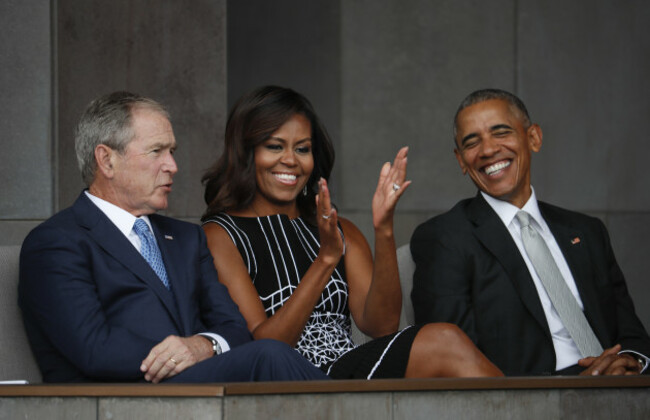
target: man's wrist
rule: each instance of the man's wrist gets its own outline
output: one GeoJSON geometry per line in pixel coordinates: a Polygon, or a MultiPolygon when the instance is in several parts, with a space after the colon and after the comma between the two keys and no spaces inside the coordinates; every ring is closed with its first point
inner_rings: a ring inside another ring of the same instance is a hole
{"type": "Polygon", "coordinates": [[[647,364],[647,360],[642,357],[638,356],[635,356],[635,358],[640,365],[641,367],[640,371],[643,372],[645,369],[647,364]]]}
{"type": "Polygon", "coordinates": [[[209,335],[205,334],[199,334],[199,335],[207,340],[210,344],[212,352],[211,356],[213,356],[220,355],[223,351],[220,344],[219,343],[215,338],[209,335]]]}
{"type": "Polygon", "coordinates": [[[624,354],[630,356],[639,363],[641,367],[640,369],[640,373],[643,373],[646,369],[648,365],[649,361],[648,357],[643,354],[633,350],[622,350],[617,354],[622,355],[624,354]]]}

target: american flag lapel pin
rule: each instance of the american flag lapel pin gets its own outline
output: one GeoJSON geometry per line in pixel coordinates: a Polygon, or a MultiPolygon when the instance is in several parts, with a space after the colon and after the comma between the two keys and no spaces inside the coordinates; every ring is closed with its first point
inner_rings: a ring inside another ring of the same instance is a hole
{"type": "Polygon", "coordinates": [[[173,240],[173,236],[171,235],[164,235],[164,238],[167,240],[173,240]]]}
{"type": "Polygon", "coordinates": [[[572,239],[571,242],[572,245],[575,245],[581,242],[580,238],[578,237],[576,237],[572,239]]]}

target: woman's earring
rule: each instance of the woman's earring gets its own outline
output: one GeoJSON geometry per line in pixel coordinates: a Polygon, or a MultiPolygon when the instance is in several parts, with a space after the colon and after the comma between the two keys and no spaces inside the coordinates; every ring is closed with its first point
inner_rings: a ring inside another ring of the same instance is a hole
{"type": "Polygon", "coordinates": [[[302,192],[303,196],[307,196],[308,191],[307,189],[307,185],[305,185],[302,192]]]}

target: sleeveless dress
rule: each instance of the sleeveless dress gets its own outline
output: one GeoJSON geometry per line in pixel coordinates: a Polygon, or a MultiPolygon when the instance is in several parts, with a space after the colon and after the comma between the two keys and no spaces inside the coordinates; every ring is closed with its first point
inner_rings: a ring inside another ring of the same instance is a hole
{"type": "MultiPolygon", "coordinates": [[[[353,342],[350,335],[351,321],[348,303],[348,293],[343,258],[341,258],[304,328],[296,348],[309,361],[335,379],[372,378],[398,378],[404,376],[411,346],[419,327],[409,327],[399,332],[377,339],[358,347],[353,342]]],[[[320,247],[318,229],[301,218],[291,219],[285,215],[276,215],[261,217],[239,217],[221,213],[203,222],[219,224],[227,232],[240,253],[268,316],[272,316],[291,295],[318,254],[320,247]]]]}

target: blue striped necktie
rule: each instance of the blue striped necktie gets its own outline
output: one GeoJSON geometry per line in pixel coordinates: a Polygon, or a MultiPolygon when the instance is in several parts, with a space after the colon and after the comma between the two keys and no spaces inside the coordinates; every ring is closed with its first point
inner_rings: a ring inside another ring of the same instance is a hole
{"type": "Polygon", "coordinates": [[[154,237],[146,222],[142,219],[136,219],[133,229],[140,239],[141,243],[141,253],[144,258],[158,276],[166,288],[169,290],[170,286],[164,264],[162,259],[161,254],[154,237]]]}

